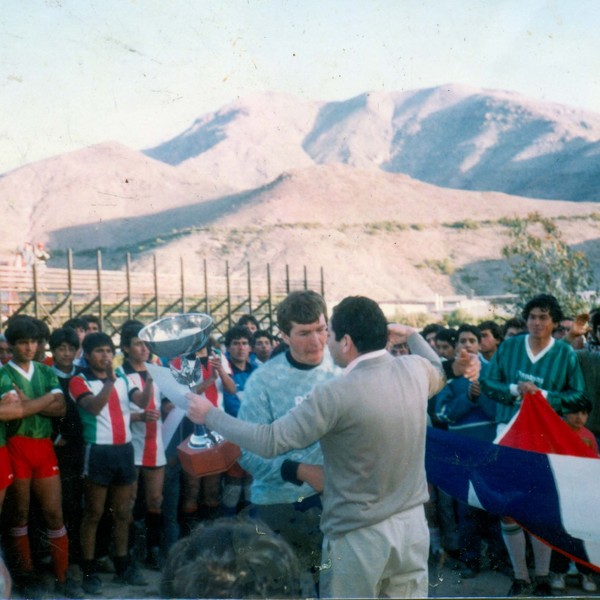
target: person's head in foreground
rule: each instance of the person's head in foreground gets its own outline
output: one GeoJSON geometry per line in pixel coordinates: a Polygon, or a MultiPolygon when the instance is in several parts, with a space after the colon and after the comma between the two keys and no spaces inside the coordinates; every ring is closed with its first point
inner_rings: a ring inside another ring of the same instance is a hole
{"type": "Polygon", "coordinates": [[[161,585],[161,596],[165,598],[284,598],[301,596],[300,570],[298,561],[291,547],[280,537],[259,521],[248,522],[230,519],[221,519],[195,528],[188,537],[181,539],[172,547],[162,574],[161,585]]]}

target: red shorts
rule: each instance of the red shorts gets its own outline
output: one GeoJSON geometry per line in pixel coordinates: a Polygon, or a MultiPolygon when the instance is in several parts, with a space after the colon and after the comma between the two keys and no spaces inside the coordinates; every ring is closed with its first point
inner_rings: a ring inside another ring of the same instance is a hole
{"type": "Polygon", "coordinates": [[[52,442],[49,438],[45,438],[39,439],[19,436],[8,437],[7,445],[11,461],[15,479],[41,479],[54,476],[59,474],[59,469],[52,442]]]}
{"type": "Polygon", "coordinates": [[[10,457],[6,446],[2,446],[0,449],[0,491],[5,489],[12,483],[13,479],[13,474],[10,457]]]}

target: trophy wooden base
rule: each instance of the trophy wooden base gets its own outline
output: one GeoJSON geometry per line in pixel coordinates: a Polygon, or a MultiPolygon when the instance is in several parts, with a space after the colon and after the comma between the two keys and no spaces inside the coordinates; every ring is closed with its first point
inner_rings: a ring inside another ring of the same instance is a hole
{"type": "Polygon", "coordinates": [[[180,461],[184,470],[191,475],[198,477],[206,476],[227,471],[230,467],[234,465],[240,455],[240,448],[236,445],[225,440],[210,448],[192,448],[189,444],[191,436],[182,441],[177,448],[180,461]]]}

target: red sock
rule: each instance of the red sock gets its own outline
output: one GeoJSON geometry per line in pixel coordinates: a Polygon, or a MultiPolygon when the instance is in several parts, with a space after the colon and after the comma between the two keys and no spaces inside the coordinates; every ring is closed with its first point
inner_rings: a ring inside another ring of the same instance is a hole
{"type": "Polygon", "coordinates": [[[31,557],[30,544],[28,534],[28,527],[26,525],[22,527],[15,527],[10,529],[10,542],[12,547],[14,564],[17,570],[24,573],[33,571],[33,566],[31,557]]]}
{"type": "Polygon", "coordinates": [[[58,582],[62,583],[66,580],[69,561],[69,545],[66,528],[64,526],[60,529],[56,530],[47,530],[50,554],[52,559],[54,575],[58,582]]]}

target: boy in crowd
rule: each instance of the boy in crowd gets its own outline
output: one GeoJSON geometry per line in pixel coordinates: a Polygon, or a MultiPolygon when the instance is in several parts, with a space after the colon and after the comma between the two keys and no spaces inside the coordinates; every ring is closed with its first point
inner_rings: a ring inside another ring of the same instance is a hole
{"type": "Polygon", "coordinates": [[[82,321],[83,319],[87,324],[87,333],[94,333],[102,331],[100,319],[98,316],[91,314],[86,314],[81,317],[82,321]]]}
{"type": "Polygon", "coordinates": [[[509,319],[504,323],[502,332],[502,336],[504,340],[508,339],[515,336],[527,333],[527,327],[525,322],[522,318],[518,317],[513,318],[509,319]]]}
{"type": "Polygon", "coordinates": [[[84,482],[84,511],[81,526],[81,566],[83,573],[82,587],[87,594],[99,594],[103,585],[97,574],[94,557],[97,529],[109,495],[114,520],[115,582],[132,585],[145,585],[145,581],[128,557],[128,531],[131,518],[131,500],[137,476],[135,468],[130,426],[130,401],[143,408],[148,404],[152,388],[150,377],[143,391],[130,385],[125,377],[116,377],[112,364],[115,348],[109,335],[99,332],[85,336],[83,343],[84,354],[88,367],[71,380],[69,388],[71,396],[78,406],[82,422],[85,443],[84,482]]]}
{"type": "Polygon", "coordinates": [[[438,352],[436,344],[436,334],[445,328],[440,323],[431,323],[426,325],[421,332],[422,337],[423,337],[437,354],[438,352]]]}
{"type": "Polygon", "coordinates": [[[238,320],[236,324],[237,327],[242,327],[247,329],[252,336],[259,328],[259,323],[257,319],[253,315],[247,314],[243,314],[238,320]]]}
{"type": "MultiPolygon", "coordinates": [[[[579,402],[563,412],[563,420],[579,435],[580,439],[594,451],[597,456],[599,453],[598,445],[594,435],[590,430],[585,427],[592,406],[590,401],[586,397],[579,402]]],[[[553,590],[562,591],[566,590],[566,583],[565,578],[569,568],[569,558],[560,552],[553,551],[551,559],[551,586],[553,590]]],[[[584,591],[592,593],[597,591],[597,586],[593,579],[592,573],[592,569],[576,562],[576,567],[581,576],[581,586],[584,591]]]]}
{"type": "Polygon", "coordinates": [[[9,490],[7,501],[10,526],[9,540],[14,568],[15,583],[27,594],[40,595],[39,580],[35,573],[32,559],[28,527],[31,492],[37,497],[47,528],[47,533],[57,592],[68,595],[77,595],[72,583],[67,577],[69,551],[67,534],[63,519],[61,501],[61,487],[58,464],[51,439],[52,429],[51,417],[62,417],[65,413],[65,401],[58,380],[50,368],[34,361],[39,348],[40,329],[32,319],[15,319],[6,330],[6,336],[12,350],[13,358],[0,370],[0,397],[15,390],[22,401],[23,419],[8,422],[8,451],[14,474],[14,481],[9,490]]]}
{"type": "Polygon", "coordinates": [[[54,446],[59,466],[62,491],[62,506],[69,539],[70,556],[72,560],[79,561],[79,529],[82,513],[81,509],[83,490],[81,479],[83,467],[83,430],[77,406],[69,395],[69,381],[81,370],[73,364],[80,345],[78,334],[72,328],[58,328],[50,335],[49,344],[53,360],[52,370],[58,379],[65,398],[66,412],[64,417],[53,419],[53,432],[54,446]]]}
{"type": "Polygon", "coordinates": [[[63,323],[63,327],[68,327],[74,330],[78,335],[80,346],[75,357],[74,364],[78,366],[84,367],[86,366],[84,361],[82,344],[83,340],[88,333],[88,325],[87,321],[80,317],[76,317],[68,320],[63,323]]]}
{"type": "MultiPolygon", "coordinates": [[[[143,478],[145,496],[146,560],[146,565],[153,570],[160,570],[161,562],[160,553],[161,539],[163,490],[166,460],[161,428],[162,423],[160,409],[160,391],[150,378],[147,367],[150,356],[149,347],[137,336],[143,327],[143,324],[131,324],[122,328],[120,341],[121,349],[125,358],[117,373],[126,375],[133,387],[143,390],[148,385],[153,388],[146,408],[141,408],[130,402],[132,441],[134,448],[134,458],[139,480],[140,472],[143,478]]],[[[133,504],[137,491],[137,482],[136,480],[133,504]]]]}
{"type": "Polygon", "coordinates": [[[456,342],[457,338],[456,330],[449,328],[443,328],[436,333],[435,339],[436,349],[439,356],[444,360],[450,360],[454,359],[456,342]]]}
{"type": "Polygon", "coordinates": [[[493,321],[489,320],[480,323],[478,327],[481,333],[480,348],[480,359],[483,364],[487,364],[496,352],[502,340],[502,331],[500,326],[493,321]]]}
{"type": "MultiPolygon", "coordinates": [[[[548,294],[541,294],[531,299],[524,307],[522,315],[527,327],[528,335],[518,335],[504,341],[490,362],[487,373],[481,384],[482,391],[498,403],[497,411],[498,433],[502,432],[506,425],[517,412],[525,394],[541,392],[549,403],[558,412],[568,410],[584,397],[585,384],[576,354],[569,345],[552,337],[552,333],[562,318],[562,310],[556,298],[548,294]]],[[[526,560],[526,539],[522,528],[511,519],[502,518],[502,534],[510,556],[514,572],[514,579],[508,595],[513,596],[525,594],[530,591],[530,580],[526,560]]],[[[531,535],[531,543],[534,551],[536,580],[533,589],[534,595],[551,595],[551,589],[548,577],[550,564],[551,548],[531,535]]]]}
{"type": "Polygon", "coordinates": [[[274,346],[272,334],[265,330],[257,330],[254,334],[252,340],[252,349],[254,360],[253,362],[258,366],[264,364],[270,357],[274,346]]]}
{"type": "MultiPolygon", "coordinates": [[[[438,420],[447,423],[449,431],[490,442],[494,440],[496,432],[496,403],[483,394],[478,380],[472,382],[462,376],[450,381],[436,396],[436,411],[438,420]]],[[[501,538],[499,517],[459,502],[457,507],[460,542],[460,557],[467,567],[460,572],[463,579],[475,577],[480,570],[482,542],[485,537],[488,543],[488,553],[492,568],[496,569],[506,561],[506,555],[501,538]]],[[[482,362],[480,376],[485,377],[486,365],[481,358],[480,350],[481,332],[478,327],[468,324],[462,324],[458,329],[457,351],[465,350],[470,354],[478,356],[482,362]]]]}
{"type": "MultiPolygon", "coordinates": [[[[249,360],[252,336],[246,328],[237,326],[228,331],[225,337],[226,355],[231,367],[232,372],[231,376],[236,386],[236,393],[232,394],[224,389],[224,409],[228,414],[237,417],[243,397],[244,389],[248,379],[256,368],[249,360]]],[[[251,478],[246,471],[236,463],[225,473],[223,481],[223,491],[222,502],[225,516],[235,515],[240,501],[244,496],[249,503],[251,478]]]]}
{"type": "Polygon", "coordinates": [[[3,334],[0,334],[0,364],[3,365],[7,363],[11,359],[12,355],[8,342],[3,334]]]}

